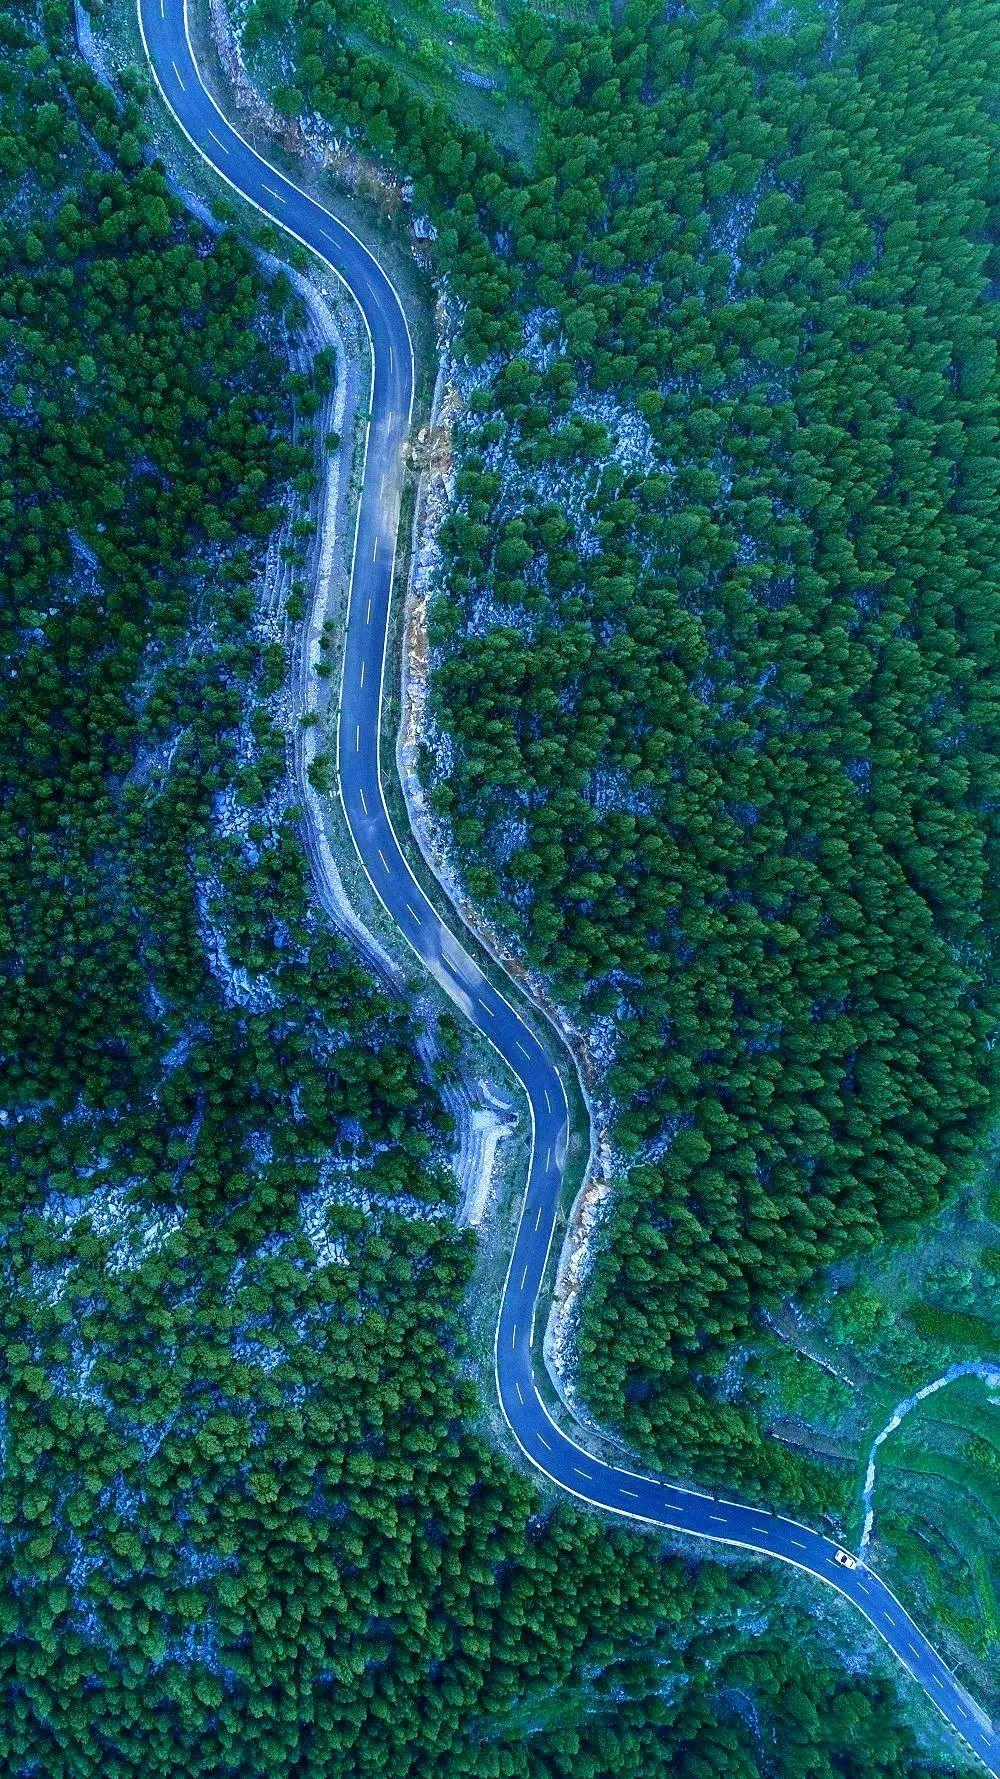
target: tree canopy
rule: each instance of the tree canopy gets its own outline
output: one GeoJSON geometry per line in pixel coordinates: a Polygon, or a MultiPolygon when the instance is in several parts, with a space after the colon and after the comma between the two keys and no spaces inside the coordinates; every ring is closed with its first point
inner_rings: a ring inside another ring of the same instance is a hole
{"type": "Polygon", "coordinates": [[[755,1309],[805,1287],[832,1259],[916,1230],[966,1175],[982,1142],[991,1085],[993,897],[988,849],[995,796],[995,357],[986,291],[992,130],[986,95],[998,11],[977,1],[760,9],[738,0],[668,9],[636,0],[611,22],[549,22],[527,7],[512,14],[511,74],[540,121],[534,162],[517,160],[425,99],[396,64],[354,47],[337,0],[318,0],[294,21],[304,98],[398,159],[439,227],[439,263],[464,307],[460,347],[479,368],[461,432],[456,493],[432,623],[432,713],[455,744],[447,773],[425,759],[433,803],[449,824],[469,888],[593,1034],[618,1147],[631,1164],[615,1195],[580,1333],[583,1379],[591,1407],[660,1460],[820,1506],[826,1485],[717,1393],[716,1380],[755,1309]]]}

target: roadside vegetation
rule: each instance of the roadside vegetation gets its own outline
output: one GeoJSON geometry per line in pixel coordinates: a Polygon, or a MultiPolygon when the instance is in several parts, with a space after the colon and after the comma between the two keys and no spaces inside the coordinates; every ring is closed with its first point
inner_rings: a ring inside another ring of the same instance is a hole
{"type": "Polygon", "coordinates": [[[534,1488],[470,1433],[477,1402],[462,1370],[463,1302],[473,1242],[452,1227],[447,1121],[406,1012],[383,995],[313,909],[286,775],[282,707],[289,629],[259,604],[261,558],[313,462],[308,430],[330,362],[288,377],[286,354],[303,321],[286,281],[269,279],[231,233],[210,234],[184,213],[159,166],[146,164],[139,110],[126,95],[119,106],[75,56],[66,7],[0,0],[0,308],[2,896],[0,1274],[0,1767],[14,1779],[200,1775],[537,1779],[541,1775],[754,1775],[760,1747],[780,1749],[783,1773],[889,1779],[954,1770],[918,1753],[881,1666],[848,1673],[835,1653],[836,1614],[820,1642],[771,1576],[659,1560],[652,1545],[564,1510],[540,1516],[534,1488]]]}
{"type": "MultiPolygon", "coordinates": [[[[873,1251],[890,1291],[883,1309],[926,1380],[960,1357],[996,1356],[993,1318],[940,1292],[907,1295],[885,1252],[910,1251],[976,1172],[991,1114],[996,865],[989,851],[995,797],[995,323],[987,304],[993,127],[986,99],[999,22],[993,2],[757,6],[738,0],[668,9],[638,0],[617,12],[475,8],[462,29],[535,119],[530,156],[470,123],[442,86],[429,97],[398,37],[390,55],[368,17],[391,12],[322,0],[282,17],[254,0],[247,36],[277,34],[292,75],[279,102],[320,113],[415,179],[416,202],[437,224],[436,261],[464,308],[459,348],[477,371],[460,436],[456,495],[432,626],[434,743],[424,763],[433,803],[449,821],[468,892],[525,952],[594,1036],[624,1164],[584,1309],[578,1352],[588,1407],[657,1463],[809,1512],[850,1516],[856,1454],[779,1438],[757,1391],[733,1386],[764,1311],[829,1291],[828,1271],[873,1251]]],[[[984,1584],[981,1634],[995,1637],[995,1575],[984,1584]]]]}
{"type": "Polygon", "coordinates": [[[659,8],[630,5],[613,31],[516,13],[516,48],[542,132],[530,171],[345,40],[342,6],[322,0],[298,14],[297,77],[304,100],[398,157],[439,227],[439,261],[465,305],[462,345],[483,371],[465,434],[442,593],[434,615],[436,715],[455,743],[453,766],[432,791],[451,821],[469,892],[518,935],[571,1007],[610,1032],[619,1147],[633,1162],[619,1190],[582,1329],[581,1360],[591,1406],[648,1451],[807,1506],[823,1504],[824,1481],[717,1390],[730,1347],[759,1307],[805,1287],[826,1263],[888,1237],[911,1238],[972,1170],[987,1120],[990,934],[985,821],[996,774],[989,673],[995,528],[988,469],[994,349],[983,295],[989,134],[983,98],[995,12],[990,6],[792,9],[772,23],[736,0],[661,19],[659,8]]]}

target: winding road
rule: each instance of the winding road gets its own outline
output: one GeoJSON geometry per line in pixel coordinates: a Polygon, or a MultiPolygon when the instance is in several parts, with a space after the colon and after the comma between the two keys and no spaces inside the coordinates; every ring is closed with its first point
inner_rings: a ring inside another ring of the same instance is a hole
{"type": "Polygon", "coordinates": [[[530,1112],[532,1141],[527,1183],[503,1292],[494,1348],[496,1387],[504,1415],[525,1458],[560,1489],[606,1512],[778,1558],[830,1585],[857,1607],[939,1709],[965,1745],[1000,1779],[1000,1743],[992,1725],[884,1582],[865,1564],[847,1568],[830,1539],[786,1517],[681,1488],[670,1481],[602,1462],[554,1424],[537,1386],[531,1357],[539,1297],[553,1235],[569,1133],[568,1107],[560,1076],[535,1033],[491,982],[424,896],[398,843],[384,797],[379,742],[390,607],[406,443],[412,414],[415,368],[406,317],[397,291],[370,251],[346,226],[259,156],[224,116],[202,82],[190,40],[185,0],[138,0],[139,23],[147,55],[165,103],[195,149],[231,187],[323,260],[345,284],[361,311],[371,342],[371,403],[364,471],[357,520],[337,732],[338,779],[345,814],[362,866],[382,904],[423,964],[505,1060],[524,1089],[530,1112]]]}

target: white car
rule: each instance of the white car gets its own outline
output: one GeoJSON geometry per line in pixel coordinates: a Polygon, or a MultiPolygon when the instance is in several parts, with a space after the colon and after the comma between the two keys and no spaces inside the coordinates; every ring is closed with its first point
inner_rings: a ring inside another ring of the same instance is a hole
{"type": "Polygon", "coordinates": [[[835,1553],[835,1561],[847,1569],[854,1570],[859,1567],[858,1559],[853,1556],[843,1549],[838,1549],[835,1553]]]}

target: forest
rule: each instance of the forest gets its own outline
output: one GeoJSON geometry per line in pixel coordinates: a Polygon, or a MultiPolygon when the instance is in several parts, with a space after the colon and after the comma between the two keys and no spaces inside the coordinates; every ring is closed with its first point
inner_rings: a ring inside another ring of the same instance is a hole
{"type": "MultiPolygon", "coordinates": [[[[761,1309],[808,1289],[834,1260],[915,1235],[973,1171],[988,1127],[992,1088],[995,777],[995,325],[988,302],[992,122],[987,99],[998,7],[975,0],[762,7],[735,0],[663,8],[644,0],[571,21],[513,8],[505,77],[538,122],[535,151],[519,158],[427,96],[388,55],[352,46],[347,0],[313,0],[279,40],[293,49],[296,83],[279,102],[325,115],[407,171],[438,230],[438,267],[463,311],[456,349],[473,374],[432,632],[434,714],[455,749],[447,772],[425,756],[432,801],[449,826],[467,887],[593,1035],[622,1169],[582,1317],[578,1352],[589,1407],[653,1460],[814,1511],[835,1499],[823,1469],[764,1434],[752,1408],[723,1387],[726,1370],[761,1309]]],[[[277,33],[278,8],[255,0],[248,41],[277,33]]]]}
{"type": "Polygon", "coordinates": [[[700,1565],[548,1503],[481,1438],[463,1350],[463,1293],[472,1267],[472,1238],[454,1229],[440,1082],[416,1061],[414,1026],[314,911],[286,769],[280,707],[290,631],[264,624],[257,606],[260,557],[313,477],[310,417],[330,365],[319,353],[311,380],[286,371],[304,316],[287,279],[268,274],[233,233],[196,224],[148,150],[137,81],[112,96],[79,60],[63,0],[0,0],[2,488],[2,1000],[0,1396],[0,1766],[12,1779],[203,1775],[445,1779],[741,1778],[767,1770],[793,1775],[894,1779],[954,1770],[918,1748],[893,1686],[869,1652],[850,1673],[840,1663],[836,1617],[818,1628],[770,1574],[700,1565]]]}
{"type": "Polygon", "coordinates": [[[115,1776],[473,1779],[756,1779],[944,1779],[956,1761],[907,1723],[895,1680],[840,1616],[766,1570],[701,1563],[548,1502],[483,1439],[463,1331],[473,1238],[454,1229],[441,1082],[418,1061],[412,1023],[314,909],[285,764],[282,704],[291,619],[276,634],[257,609],[260,560],[314,475],[310,417],[331,367],[318,354],[312,380],[288,376],[287,355],[304,322],[296,296],[229,231],[194,222],[148,146],[137,79],[112,96],[77,58],[65,0],[0,0],[0,335],[2,831],[0,1511],[0,1766],[15,1779],[115,1776]]]}

